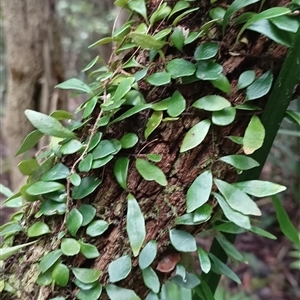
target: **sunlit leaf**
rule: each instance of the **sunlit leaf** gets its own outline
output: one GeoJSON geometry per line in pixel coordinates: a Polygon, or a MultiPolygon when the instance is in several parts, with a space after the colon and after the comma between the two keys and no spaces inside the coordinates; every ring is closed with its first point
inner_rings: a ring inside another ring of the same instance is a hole
{"type": "Polygon", "coordinates": [[[52,277],[57,285],[61,287],[65,287],[68,283],[69,279],[69,274],[70,272],[68,268],[65,264],[59,263],[54,268],[52,272],[52,277]]]}
{"type": "Polygon", "coordinates": [[[94,282],[98,280],[101,274],[101,271],[93,269],[83,268],[72,268],[72,271],[75,277],[80,281],[84,283],[90,283],[94,282]]]}
{"type": "Polygon", "coordinates": [[[248,155],[253,153],[254,152],[262,146],[265,138],[265,129],[258,116],[254,115],[251,119],[246,129],[245,134],[243,140],[243,149],[244,153],[248,155]]]}
{"type": "Polygon", "coordinates": [[[206,251],[199,247],[197,249],[198,253],[198,257],[200,262],[200,266],[202,271],[207,274],[210,271],[211,267],[211,263],[208,255],[206,251]]]}
{"type": "Polygon", "coordinates": [[[162,120],[163,115],[162,111],[154,111],[148,120],[146,126],[144,134],[145,138],[146,140],[152,132],[159,126],[162,120]]]}

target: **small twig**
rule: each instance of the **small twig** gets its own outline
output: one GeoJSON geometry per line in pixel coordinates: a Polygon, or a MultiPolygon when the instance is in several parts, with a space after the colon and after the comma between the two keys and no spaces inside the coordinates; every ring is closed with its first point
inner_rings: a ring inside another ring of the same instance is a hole
{"type": "MultiPolygon", "coordinates": [[[[71,170],[70,171],[70,176],[74,173],[77,166],[83,159],[86,155],[90,146],[92,139],[97,131],[97,125],[103,113],[103,110],[101,110],[97,117],[97,118],[94,124],[88,141],[86,145],[85,149],[78,159],[75,162],[72,166],[71,170]]],[[[62,229],[66,222],[66,218],[69,211],[69,208],[72,201],[71,195],[71,183],[69,177],[67,180],[67,195],[66,206],[66,210],[64,218],[60,231],[62,231],[62,229]]],[[[105,103],[107,97],[106,90],[106,85],[105,85],[103,99],[103,103],[105,103]]]]}

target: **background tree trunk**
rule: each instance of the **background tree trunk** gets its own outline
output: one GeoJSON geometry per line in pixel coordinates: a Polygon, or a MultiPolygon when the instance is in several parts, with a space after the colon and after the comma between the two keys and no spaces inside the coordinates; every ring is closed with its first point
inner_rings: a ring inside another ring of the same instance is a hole
{"type": "MultiPolygon", "coordinates": [[[[177,121],[162,123],[147,142],[143,138],[143,131],[148,118],[148,113],[144,111],[134,118],[130,118],[116,124],[104,134],[104,138],[120,138],[126,132],[135,132],[140,137],[140,141],[131,156],[142,156],[149,153],[156,153],[162,155],[162,160],[158,165],[167,176],[169,186],[163,187],[155,183],[143,180],[137,172],[132,161],[129,169],[128,188],[138,201],[146,220],[146,242],[154,238],[158,244],[158,255],[151,267],[156,268],[157,264],[167,255],[175,252],[169,246],[168,229],[175,227],[175,219],[184,213],[186,204],[185,196],[187,188],[202,171],[209,167],[217,177],[233,183],[236,179],[236,172],[217,161],[218,156],[241,153],[240,148],[225,137],[231,135],[242,136],[253,112],[239,112],[234,123],[226,127],[213,127],[201,145],[183,154],[179,154],[179,148],[186,131],[202,119],[207,118],[207,114],[191,108],[191,103],[203,96],[218,93],[213,86],[203,80],[185,85],[172,84],[154,89],[144,83],[138,87],[144,95],[147,102],[154,102],[170,96],[177,88],[187,101],[187,111],[177,121]]],[[[113,173],[113,163],[109,163],[104,169],[94,170],[92,173],[103,181],[97,190],[81,202],[93,204],[97,210],[97,215],[111,224],[105,234],[95,239],[86,236],[83,229],[79,230],[78,236],[85,236],[85,241],[95,244],[101,254],[94,262],[88,261],[80,255],[68,259],[68,265],[75,267],[88,267],[103,271],[100,281],[105,285],[108,281],[107,268],[109,263],[115,259],[130,252],[130,248],[126,231],[126,192],[116,183],[113,173]]],[[[236,89],[237,80],[242,71],[254,69],[257,75],[271,69],[276,78],[286,52],[284,48],[253,32],[247,32],[248,45],[234,43],[239,28],[229,28],[220,45],[218,61],[223,66],[224,74],[230,78],[232,93],[226,98],[236,105],[244,102],[244,94],[236,89]],[[240,55],[231,55],[233,51],[240,55]]],[[[61,294],[74,300],[77,289],[60,289],[56,287],[53,292],[50,287],[41,287],[35,284],[37,263],[47,250],[52,249],[47,235],[6,263],[7,276],[12,275],[9,280],[18,292],[18,297],[22,299],[49,299],[61,294]],[[19,265],[18,261],[26,262],[19,265]]],[[[133,269],[128,277],[117,285],[132,289],[144,300],[149,291],[145,286],[137,263],[137,259],[133,259],[133,269]]],[[[209,19],[208,12],[211,4],[207,1],[201,1],[201,10],[179,24],[193,32],[209,19]]],[[[62,226],[63,216],[59,217],[45,217],[44,219],[51,228],[54,241],[62,226]]],[[[33,205],[26,211],[27,225],[32,224],[35,220],[33,216],[38,210],[38,205],[33,205]]],[[[206,224],[198,226],[179,227],[195,235],[202,230],[206,224]]],[[[186,48],[185,57],[192,57],[198,42],[186,48]]],[[[163,63],[158,56],[151,72],[160,70],[163,63]]],[[[156,9],[159,1],[148,1],[149,14],[156,9]]],[[[66,165],[71,166],[78,157],[70,156],[62,160],[66,165]]],[[[166,59],[173,55],[180,56],[173,48],[165,50],[166,59]]],[[[19,244],[30,241],[24,234],[16,238],[19,244]]],[[[142,63],[146,59],[142,52],[136,54],[137,61],[142,63]]],[[[159,273],[162,283],[170,274],[159,273]]],[[[270,6],[280,5],[282,1],[271,1],[270,6]]],[[[259,104],[263,107],[268,97],[264,97],[259,104]]],[[[211,201],[214,206],[214,214],[218,211],[215,203],[211,201]]],[[[82,140],[86,138],[86,133],[82,132],[82,140]]],[[[100,299],[108,299],[104,293],[100,299]]],[[[72,207],[77,207],[78,203],[73,202],[72,207]]],[[[220,32],[216,36],[221,39],[220,32]]]]}
{"type": "Polygon", "coordinates": [[[4,19],[4,29],[6,38],[7,58],[8,87],[6,109],[3,124],[3,132],[9,152],[10,168],[11,168],[10,177],[12,189],[16,189],[21,183],[23,176],[17,168],[18,163],[26,157],[23,155],[15,157],[14,156],[21,143],[26,136],[33,129],[24,114],[24,109],[32,109],[47,113],[58,108],[62,109],[67,107],[67,100],[66,96],[63,92],[54,91],[54,86],[58,83],[64,80],[64,72],[62,60],[62,51],[58,23],[55,11],[55,0],[44,1],[34,0],[5,0],[1,2],[4,19]]]}

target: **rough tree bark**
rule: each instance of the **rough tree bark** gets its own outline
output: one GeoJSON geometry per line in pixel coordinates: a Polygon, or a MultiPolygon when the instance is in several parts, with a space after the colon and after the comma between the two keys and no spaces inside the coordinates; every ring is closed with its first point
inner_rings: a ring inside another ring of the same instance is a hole
{"type": "Polygon", "coordinates": [[[14,157],[17,150],[23,140],[32,129],[30,124],[24,114],[24,109],[34,109],[45,113],[49,113],[57,108],[63,109],[67,107],[67,100],[66,96],[63,92],[53,91],[56,84],[60,82],[64,81],[64,72],[62,60],[62,52],[58,22],[56,17],[55,8],[55,0],[48,1],[30,0],[19,1],[17,0],[5,0],[1,2],[4,19],[4,29],[6,41],[7,55],[8,87],[6,109],[3,124],[3,131],[7,146],[9,150],[9,158],[11,166],[11,172],[10,176],[12,189],[19,187],[23,177],[17,168],[17,165],[25,156],[14,157]]]}
{"type": "MultiPolygon", "coordinates": [[[[154,102],[170,96],[177,88],[187,101],[189,107],[178,121],[162,123],[147,142],[143,138],[143,132],[148,115],[144,112],[133,118],[128,119],[114,125],[105,132],[105,138],[120,138],[127,131],[138,133],[140,140],[133,153],[126,152],[132,156],[154,153],[161,154],[163,158],[158,165],[166,174],[168,181],[167,187],[160,186],[154,182],[145,181],[140,177],[132,163],[129,170],[128,188],[138,201],[146,220],[146,242],[154,238],[158,243],[158,255],[152,266],[154,268],[167,254],[175,252],[169,245],[168,229],[175,227],[175,218],[185,213],[185,198],[186,190],[199,173],[209,167],[216,176],[229,182],[236,181],[236,172],[217,160],[221,155],[241,153],[241,148],[225,137],[230,135],[243,136],[246,127],[253,113],[240,111],[234,123],[226,127],[213,127],[201,145],[183,154],[179,154],[179,148],[186,131],[202,119],[207,118],[208,114],[190,107],[191,103],[205,95],[220,93],[204,80],[186,85],[172,84],[154,89],[144,82],[139,85],[139,89],[144,95],[147,102],[154,102]]],[[[85,236],[85,240],[97,246],[101,256],[94,261],[88,261],[81,255],[68,259],[67,264],[76,267],[88,267],[104,271],[99,281],[104,284],[108,282],[107,267],[110,262],[120,256],[130,252],[130,248],[126,232],[126,194],[115,181],[112,169],[113,164],[109,164],[103,169],[91,172],[104,181],[92,195],[87,197],[82,203],[91,203],[96,207],[98,216],[110,223],[109,230],[102,236],[96,239],[85,236]]],[[[271,68],[276,78],[286,53],[286,49],[274,43],[265,37],[253,32],[246,32],[248,44],[235,43],[238,27],[229,27],[223,39],[217,26],[212,29],[221,45],[218,59],[231,83],[233,92],[225,97],[235,104],[243,103],[245,94],[236,90],[237,79],[244,70],[254,69],[258,75],[271,68]]],[[[12,277],[10,281],[19,291],[19,299],[49,299],[57,295],[63,295],[75,300],[76,288],[67,290],[55,288],[52,292],[50,287],[40,287],[33,282],[37,276],[36,265],[44,252],[51,249],[49,237],[45,237],[16,256],[11,258],[6,264],[6,272],[12,277]]],[[[132,271],[129,276],[117,284],[134,290],[143,300],[149,291],[145,286],[135,258],[132,271]]],[[[192,16],[182,21],[180,25],[194,32],[204,23],[209,20],[208,11],[211,5],[208,1],[198,1],[196,5],[200,5],[201,9],[192,16]]],[[[180,54],[171,47],[164,49],[166,60],[184,55],[185,58],[192,57],[199,40],[184,49],[184,54],[180,54]]],[[[62,224],[63,217],[45,217],[46,222],[52,228],[54,243],[62,224]]],[[[27,224],[31,224],[34,220],[33,216],[38,209],[37,204],[26,209],[27,224]]],[[[181,227],[195,235],[205,228],[206,224],[198,226],[181,227]]],[[[148,14],[156,9],[161,1],[151,0],[147,2],[148,14]]],[[[264,3],[268,7],[283,5],[288,1],[274,0],[264,3]]],[[[63,157],[63,162],[70,167],[76,159],[77,155],[63,157]]],[[[150,72],[160,70],[164,62],[158,57],[150,72]]],[[[149,60],[141,50],[135,57],[140,63],[149,60]]],[[[16,239],[17,244],[31,240],[20,234],[16,239]]],[[[159,273],[160,278],[163,282],[170,274],[159,273]]],[[[257,102],[263,107],[267,100],[267,96],[257,102]]],[[[218,5],[226,6],[232,1],[219,1],[218,5]]],[[[86,138],[87,133],[82,131],[82,140],[86,138]]],[[[159,30],[167,26],[164,22],[160,28],[154,28],[159,30]]],[[[216,204],[211,201],[214,205],[214,212],[218,211],[216,204]]],[[[101,299],[107,299],[106,295],[102,294],[101,299]]],[[[73,207],[79,205],[74,201],[73,207]]],[[[253,5],[250,9],[258,9],[253,5]]],[[[78,234],[84,235],[83,231],[78,234]]]]}

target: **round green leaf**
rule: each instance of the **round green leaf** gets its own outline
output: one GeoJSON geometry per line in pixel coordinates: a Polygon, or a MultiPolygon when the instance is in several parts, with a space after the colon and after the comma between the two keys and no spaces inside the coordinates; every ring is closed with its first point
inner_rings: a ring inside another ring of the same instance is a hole
{"type": "Polygon", "coordinates": [[[26,117],[29,119],[30,123],[42,133],[52,136],[56,137],[67,138],[73,138],[76,136],[73,132],[66,128],[62,126],[62,125],[59,121],[52,117],[46,115],[42,113],[27,109],[25,112],[26,117]]]}
{"type": "Polygon", "coordinates": [[[127,198],[128,200],[127,214],[126,221],[126,230],[128,235],[131,248],[135,257],[138,255],[146,236],[145,222],[144,217],[140,209],[139,205],[137,201],[132,194],[129,194],[127,198]]]}
{"type": "Polygon", "coordinates": [[[98,281],[97,283],[95,283],[91,289],[85,290],[81,290],[76,294],[76,298],[80,300],[96,300],[100,299],[100,298],[102,291],[102,287],[98,281]]]}
{"type": "Polygon", "coordinates": [[[219,126],[226,126],[230,124],[234,121],[236,114],[236,109],[233,107],[228,107],[224,109],[219,111],[214,111],[212,115],[212,123],[219,126]]]}
{"type": "Polygon", "coordinates": [[[70,172],[69,168],[63,164],[61,163],[59,163],[54,166],[40,178],[43,181],[53,181],[67,178],[69,176],[70,172]]]}
{"type": "Polygon", "coordinates": [[[60,149],[61,153],[66,154],[64,155],[76,153],[78,151],[82,148],[82,144],[77,140],[74,139],[62,145],[60,149]]]}
{"type": "Polygon", "coordinates": [[[80,206],[78,210],[80,210],[79,211],[83,217],[82,226],[85,226],[91,222],[95,216],[96,212],[96,209],[91,205],[87,204],[84,204],[80,206]]]}
{"type": "Polygon", "coordinates": [[[72,271],[75,277],[80,281],[87,284],[90,283],[92,283],[98,280],[101,274],[101,271],[93,269],[83,268],[72,268],[72,271]]]}
{"type": "Polygon", "coordinates": [[[160,282],[158,277],[154,270],[150,267],[148,267],[142,270],[142,274],[145,285],[155,293],[158,293],[160,289],[160,282]]]}
{"type": "Polygon", "coordinates": [[[106,221],[102,220],[94,220],[96,221],[92,221],[87,228],[86,233],[88,235],[92,237],[98,236],[102,234],[106,231],[109,226],[109,225],[106,221]]]}
{"type": "Polygon", "coordinates": [[[192,63],[188,61],[183,59],[178,58],[168,62],[167,66],[166,66],[168,73],[170,73],[172,78],[174,79],[182,77],[189,76],[194,74],[196,70],[196,66],[192,63]]]}
{"type": "Polygon", "coordinates": [[[262,97],[267,94],[270,90],[272,85],[273,79],[273,74],[270,72],[272,71],[267,71],[259,77],[249,86],[248,87],[246,91],[246,96],[248,101],[250,100],[254,100],[262,97]]]}
{"type": "Polygon", "coordinates": [[[121,139],[120,141],[123,149],[125,149],[132,148],[138,141],[138,136],[134,133],[126,133],[121,139]]]}
{"type": "Polygon", "coordinates": [[[82,172],[86,172],[90,171],[90,170],[92,166],[93,159],[93,155],[90,153],[81,161],[80,162],[78,166],[79,171],[82,172]]]}
{"type": "Polygon", "coordinates": [[[56,262],[61,256],[62,255],[62,251],[59,249],[48,253],[42,258],[38,268],[42,273],[44,273],[53,266],[56,262]]]}
{"type": "Polygon", "coordinates": [[[214,42],[206,42],[197,47],[195,51],[194,56],[196,60],[205,60],[213,57],[217,54],[218,50],[218,44],[214,42]]]}
{"type": "Polygon", "coordinates": [[[223,69],[221,65],[211,61],[199,61],[197,65],[196,77],[202,80],[214,80],[218,79],[219,75],[221,74],[223,69]]]}
{"type": "Polygon", "coordinates": [[[159,184],[163,186],[166,186],[167,184],[168,183],[165,175],[160,168],[153,164],[145,160],[138,158],[136,160],[136,168],[141,176],[146,180],[148,181],[152,181],[153,180],[159,184]]]}
{"type": "Polygon", "coordinates": [[[127,157],[119,157],[116,161],[114,165],[114,174],[117,181],[123,189],[127,190],[127,176],[128,172],[129,160],[127,157]]]}
{"type": "Polygon", "coordinates": [[[243,155],[229,155],[227,156],[221,157],[219,160],[227,163],[235,167],[236,169],[241,170],[246,170],[251,169],[255,167],[259,166],[259,164],[257,161],[250,157],[243,155]]]}
{"type": "Polygon", "coordinates": [[[80,251],[87,259],[91,259],[96,258],[100,256],[100,254],[98,250],[94,245],[86,243],[80,242],[80,251]]]}
{"type": "Polygon", "coordinates": [[[50,233],[51,231],[48,226],[48,225],[43,222],[40,221],[35,223],[31,226],[30,226],[27,233],[28,237],[34,237],[39,236],[50,233]]]}
{"type": "Polygon", "coordinates": [[[80,245],[78,241],[72,238],[63,238],[61,244],[61,249],[64,255],[65,254],[67,256],[73,256],[79,253],[80,249],[80,245]]]}
{"type": "Polygon", "coordinates": [[[72,236],[75,236],[78,230],[81,226],[83,221],[83,217],[81,213],[75,208],[73,208],[68,214],[66,220],[66,225],[69,232],[72,236]]]}
{"type": "Polygon", "coordinates": [[[205,273],[207,274],[210,271],[211,267],[211,263],[208,255],[206,251],[199,247],[197,249],[199,261],[200,261],[201,270],[205,273]]]}
{"type": "Polygon", "coordinates": [[[54,268],[52,272],[52,277],[55,282],[58,286],[64,287],[68,284],[69,278],[69,273],[70,273],[68,268],[65,264],[59,263],[54,268]]]}
{"type": "Polygon", "coordinates": [[[157,244],[155,240],[150,240],[142,250],[139,256],[139,266],[142,270],[150,266],[151,264],[154,260],[156,256],[157,252],[157,244]]]}
{"type": "Polygon", "coordinates": [[[141,300],[139,296],[137,296],[135,292],[132,290],[119,287],[115,285],[113,285],[109,284],[111,285],[106,285],[106,291],[108,295],[111,300],[121,300],[119,299],[126,300],[141,300]]]}
{"type": "Polygon", "coordinates": [[[171,82],[171,77],[169,73],[165,72],[158,72],[149,76],[146,80],[148,83],[154,86],[158,86],[165,85],[171,82]]]}
{"type": "Polygon", "coordinates": [[[150,160],[154,162],[160,162],[162,158],[162,156],[158,154],[147,154],[146,157],[150,160]]]}
{"type": "Polygon", "coordinates": [[[79,174],[75,173],[73,173],[70,177],[70,182],[75,186],[79,186],[81,182],[81,178],[79,174]]]}
{"type": "Polygon", "coordinates": [[[187,197],[186,201],[187,211],[188,213],[193,211],[201,206],[208,201],[211,192],[212,186],[212,174],[210,170],[206,170],[208,171],[205,171],[197,177],[189,188],[187,192],[187,197]]]}
{"type": "Polygon", "coordinates": [[[82,178],[81,182],[79,186],[75,186],[72,191],[72,197],[74,200],[81,199],[82,199],[90,194],[95,191],[98,186],[100,185],[101,181],[101,180],[93,176],[88,176],[83,178],[82,178]]]}
{"type": "Polygon", "coordinates": [[[245,181],[232,184],[237,188],[241,190],[250,195],[257,197],[266,197],[278,194],[279,193],[286,190],[286,187],[278,184],[273,183],[268,181],[256,180],[248,180],[250,181],[245,181]]]}
{"type": "Polygon", "coordinates": [[[250,221],[249,217],[231,208],[229,205],[221,195],[216,193],[213,193],[214,196],[218,202],[223,211],[223,212],[227,219],[231,221],[237,225],[241,227],[246,229],[250,229],[251,228],[250,221]]]}
{"type": "Polygon", "coordinates": [[[255,71],[253,70],[249,70],[244,72],[240,75],[240,76],[238,80],[237,86],[237,90],[239,90],[247,87],[251,84],[252,84],[255,78],[255,71]]]}
{"type": "Polygon", "coordinates": [[[65,188],[65,186],[57,182],[50,182],[38,181],[31,185],[26,191],[28,194],[33,195],[39,195],[49,193],[55,191],[61,190],[65,188]]]}
{"type": "Polygon", "coordinates": [[[245,193],[232,185],[226,182],[219,179],[214,179],[214,182],[223,196],[231,207],[233,209],[246,215],[251,215],[260,216],[261,212],[254,201],[245,193]]]}
{"type": "Polygon", "coordinates": [[[248,155],[251,154],[261,147],[263,144],[265,136],[265,129],[258,116],[254,115],[251,119],[246,129],[245,134],[243,140],[243,149],[244,153],[248,155]]]}
{"type": "Polygon", "coordinates": [[[129,274],[131,270],[132,266],[131,261],[131,257],[128,255],[124,256],[123,256],[113,261],[109,264],[108,269],[109,278],[110,282],[114,283],[126,278],[129,274]]]}
{"type": "Polygon", "coordinates": [[[179,251],[180,252],[192,252],[197,250],[196,241],[194,237],[189,233],[181,230],[173,229],[169,231],[169,234],[170,240],[175,249],[179,251]]]}
{"type": "Polygon", "coordinates": [[[33,172],[39,165],[36,159],[27,159],[29,160],[24,160],[19,163],[18,166],[18,167],[20,171],[23,175],[31,175],[33,172]]]}
{"type": "Polygon", "coordinates": [[[169,106],[167,110],[167,113],[172,117],[176,117],[178,116],[185,110],[186,106],[186,101],[182,95],[176,90],[171,97],[169,106]]]}
{"type": "Polygon", "coordinates": [[[231,107],[231,103],[226,99],[223,97],[216,95],[208,95],[201,98],[194,102],[192,106],[196,108],[203,109],[209,111],[219,111],[225,109],[223,108],[231,107]]]}
{"type": "Polygon", "coordinates": [[[189,150],[194,148],[199,145],[203,141],[207,134],[209,130],[211,124],[210,120],[206,119],[198,123],[189,130],[186,134],[181,145],[180,150],[181,153],[189,150]]]}

